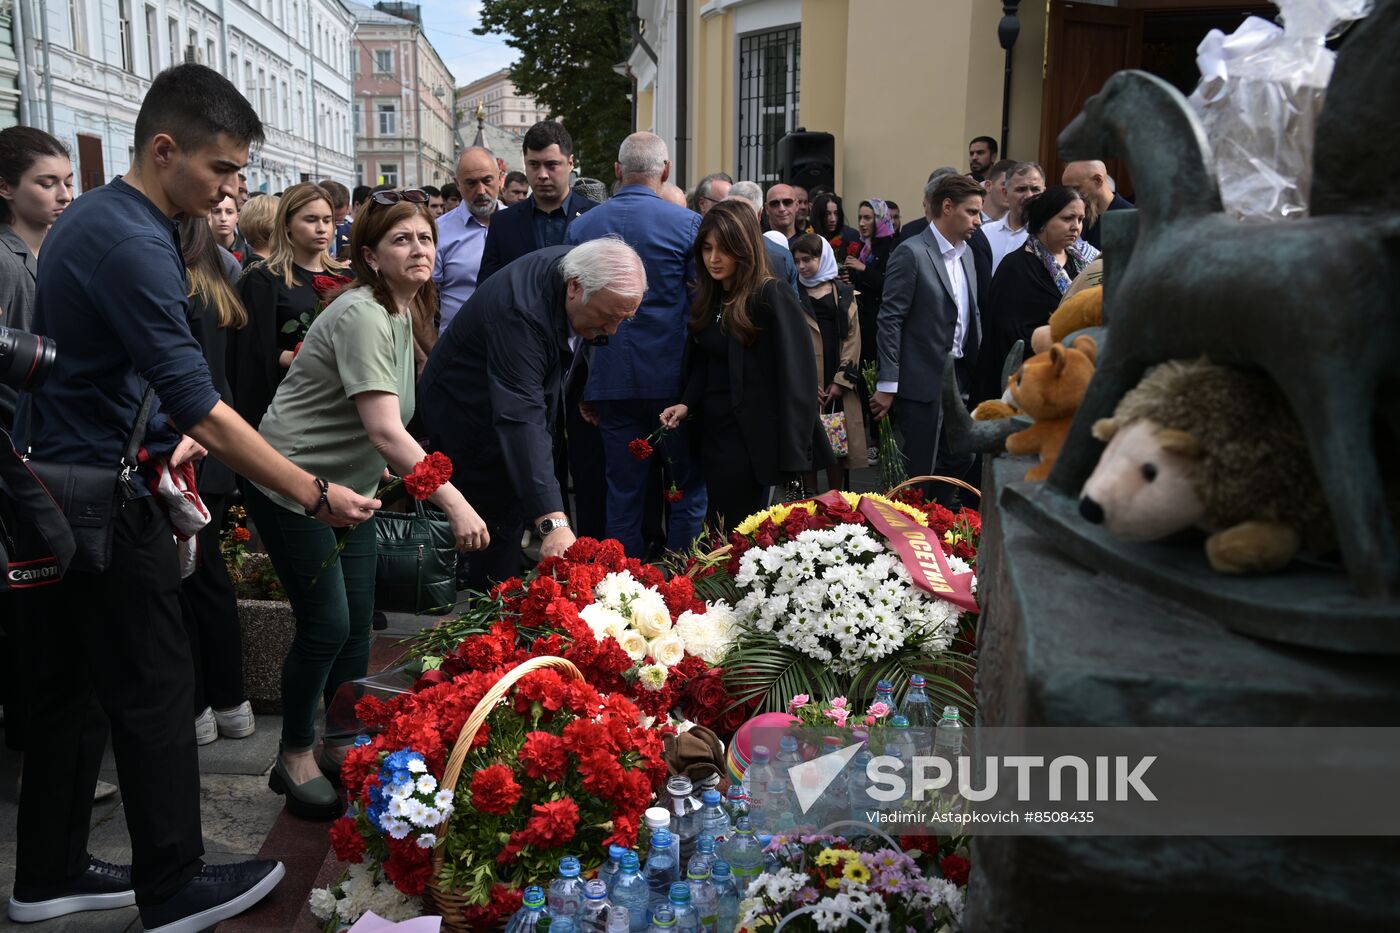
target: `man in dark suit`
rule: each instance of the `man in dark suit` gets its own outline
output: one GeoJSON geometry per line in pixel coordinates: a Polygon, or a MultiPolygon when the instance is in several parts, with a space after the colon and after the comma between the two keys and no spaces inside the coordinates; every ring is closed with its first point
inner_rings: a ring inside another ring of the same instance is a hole
{"type": "Polygon", "coordinates": [[[478,281],[483,282],[512,261],[544,247],[562,245],[565,241],[567,229],[574,218],[597,206],[595,202],[571,190],[569,178],[574,166],[572,139],[563,125],[555,121],[540,121],[528,131],[523,140],[523,156],[532,191],[530,197],[495,214],[486,238],[478,281]]]}
{"type": "Polygon", "coordinates": [[[419,380],[417,397],[432,449],[446,453],[454,463],[453,481],[486,521],[492,537],[488,550],[472,555],[465,584],[478,591],[520,572],[520,539],[527,522],[542,539],[541,557],[559,556],[576,540],[565,513],[565,495],[555,471],[555,451],[563,436],[565,396],[584,371],[587,344],[616,333],[618,325],[634,316],[647,287],[645,267],[633,249],[614,239],[601,239],[574,247],[547,247],[520,259],[480,286],[440,337],[419,380]]]}
{"type": "Polygon", "coordinates": [[[869,407],[878,421],[893,409],[896,429],[910,476],[933,473],[941,423],[941,391],[946,356],[951,352],[958,360],[958,370],[970,372],[981,337],[976,266],[968,245],[980,222],[983,193],[982,185],[965,176],[948,173],[925,187],[924,208],[930,223],[923,233],[898,245],[889,258],[877,327],[878,376],[869,407]]]}

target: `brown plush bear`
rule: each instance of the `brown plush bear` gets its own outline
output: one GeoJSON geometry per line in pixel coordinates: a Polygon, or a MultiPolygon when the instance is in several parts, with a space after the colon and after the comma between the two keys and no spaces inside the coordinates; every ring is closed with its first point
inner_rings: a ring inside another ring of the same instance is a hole
{"type": "MultiPolygon", "coordinates": [[[[1101,326],[1103,322],[1103,285],[1094,285],[1066,295],[1059,306],[1050,316],[1048,324],[1038,328],[1033,332],[1031,344],[1034,353],[1044,353],[1053,344],[1062,342],[1065,338],[1084,328],[1101,326]]],[[[1087,271],[1074,281],[1076,286],[1086,278],[1087,271]]]]}
{"type": "Polygon", "coordinates": [[[1327,552],[1335,539],[1324,497],[1299,422],[1278,387],[1265,375],[1201,361],[1168,362],[1153,370],[1119,402],[1113,418],[1096,421],[1093,435],[1108,444],[1081,495],[1080,514],[1126,540],[1156,540],[1197,525],[1211,533],[1205,544],[1211,567],[1222,573],[1262,573],[1283,568],[1306,540],[1311,551],[1327,552]]]}
{"type": "Polygon", "coordinates": [[[1055,343],[1046,353],[1037,355],[1026,361],[1010,382],[1011,393],[1020,411],[1034,418],[1036,422],[1029,428],[1006,437],[1006,450],[1013,455],[1020,456],[1038,454],[1041,462],[1026,473],[1025,480],[1040,481],[1048,476],[1068,433],[1070,425],[1093,375],[1097,346],[1092,337],[1082,336],[1069,348],[1055,343]]]}

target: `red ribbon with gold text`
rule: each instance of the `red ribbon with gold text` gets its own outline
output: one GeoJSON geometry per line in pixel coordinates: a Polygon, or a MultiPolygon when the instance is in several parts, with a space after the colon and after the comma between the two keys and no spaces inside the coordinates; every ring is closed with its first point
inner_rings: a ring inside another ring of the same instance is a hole
{"type": "MultiPolygon", "coordinates": [[[[877,500],[861,497],[856,510],[889,542],[901,559],[917,587],[965,610],[976,612],[978,607],[972,591],[974,572],[954,574],[948,564],[942,545],[935,531],[918,523],[905,513],[877,500]]],[[[833,490],[817,500],[841,496],[833,490]]]]}

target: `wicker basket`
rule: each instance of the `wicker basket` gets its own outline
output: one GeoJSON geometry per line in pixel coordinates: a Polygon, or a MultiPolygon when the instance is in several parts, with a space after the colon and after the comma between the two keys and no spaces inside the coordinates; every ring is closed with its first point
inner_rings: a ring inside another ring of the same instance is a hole
{"type": "MultiPolygon", "coordinates": [[[[573,680],[584,681],[583,675],[573,663],[563,658],[547,656],[533,658],[518,665],[500,679],[482,698],[464,724],[446,764],[440,786],[456,793],[456,787],[473,741],[481,726],[514,684],[529,673],[554,668],[573,680]]],[[[440,888],[438,880],[446,855],[446,832],[434,848],[432,859],[432,876],[425,890],[425,902],[443,918],[442,929],[451,933],[472,933],[473,929],[465,920],[464,911],[468,905],[462,894],[440,888]]]]}
{"type": "Polygon", "coordinates": [[[911,478],[888,491],[885,495],[890,498],[894,498],[898,493],[909,487],[929,482],[944,482],[973,493],[981,498],[980,490],[964,481],[953,477],[934,475],[926,475],[911,478]]]}

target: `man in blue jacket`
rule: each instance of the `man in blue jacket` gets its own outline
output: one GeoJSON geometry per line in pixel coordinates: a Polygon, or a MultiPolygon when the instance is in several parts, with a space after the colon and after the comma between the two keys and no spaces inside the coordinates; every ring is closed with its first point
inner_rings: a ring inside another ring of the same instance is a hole
{"type": "MultiPolygon", "coordinates": [[[[640,461],[629,452],[629,442],[657,432],[660,412],[678,400],[690,307],[688,284],[693,277],[692,252],[700,220],[698,214],[664,200],[659,194],[670,173],[666,144],[654,134],[639,131],[623,140],[615,170],[620,186],[614,197],[569,225],[568,243],[580,243],[606,236],[619,237],[639,253],[646,268],[649,287],[635,319],[595,351],[584,399],[600,426],[607,477],[607,535],[621,541],[630,557],[646,558],[642,522],[651,462],[640,461]]],[[[684,551],[700,532],[708,502],[699,464],[692,459],[685,426],[668,432],[659,446],[682,497],[671,505],[667,536],[670,550],[684,551]]]]}

